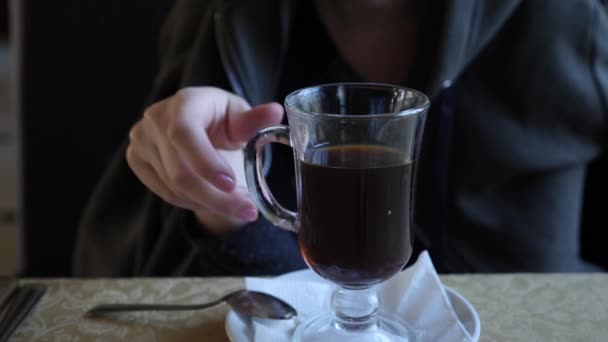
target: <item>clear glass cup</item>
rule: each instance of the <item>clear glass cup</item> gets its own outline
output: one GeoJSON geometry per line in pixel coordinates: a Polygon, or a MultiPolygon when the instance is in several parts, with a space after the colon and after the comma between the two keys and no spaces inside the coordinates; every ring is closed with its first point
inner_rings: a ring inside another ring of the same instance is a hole
{"type": "Polygon", "coordinates": [[[285,106],[290,126],[277,125],[262,129],[249,141],[245,149],[245,169],[248,186],[261,213],[274,224],[297,233],[301,252],[309,267],[324,278],[338,285],[331,296],[332,313],[324,313],[300,324],[293,335],[296,341],[318,340],[333,341],[376,341],[413,340],[414,336],[399,318],[378,313],[379,301],[373,286],[388,279],[404,268],[412,253],[412,236],[415,166],[419,151],[424,123],[429,104],[428,97],[416,90],[389,85],[365,83],[325,84],[298,90],[285,97],[285,106]],[[286,209],[275,200],[264,179],[262,153],[267,143],[281,143],[293,147],[296,175],[298,208],[296,213],[286,209]]]}

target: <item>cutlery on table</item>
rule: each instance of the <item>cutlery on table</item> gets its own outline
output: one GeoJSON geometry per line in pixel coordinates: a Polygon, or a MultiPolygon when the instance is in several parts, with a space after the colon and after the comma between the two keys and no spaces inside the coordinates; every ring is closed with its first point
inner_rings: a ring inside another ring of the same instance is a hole
{"type": "Polygon", "coordinates": [[[41,284],[31,284],[19,285],[15,279],[2,280],[2,291],[0,294],[0,342],[8,341],[8,339],[30,312],[46,291],[46,286],[41,284]]]}
{"type": "Polygon", "coordinates": [[[87,316],[94,317],[111,313],[141,311],[170,311],[197,310],[209,308],[225,302],[236,312],[245,315],[258,318],[273,319],[289,319],[295,317],[297,313],[292,306],[280,299],[271,295],[261,292],[245,290],[238,290],[211,302],[199,304],[104,304],[93,307],[87,312],[87,316]]]}

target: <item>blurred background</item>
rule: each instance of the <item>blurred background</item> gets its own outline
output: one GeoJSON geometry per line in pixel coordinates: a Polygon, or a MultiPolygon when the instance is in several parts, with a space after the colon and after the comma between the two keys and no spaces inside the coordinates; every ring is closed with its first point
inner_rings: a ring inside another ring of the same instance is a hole
{"type": "Polygon", "coordinates": [[[157,45],[159,29],[174,0],[55,0],[1,0],[0,83],[0,274],[18,274],[30,276],[69,276],[75,229],[83,207],[95,184],[134,120],[141,112],[157,67],[157,45]]]}
{"type": "MultiPolygon", "coordinates": [[[[142,110],[157,67],[156,50],[159,30],[174,0],[0,0],[0,275],[15,274],[26,276],[69,276],[75,230],[82,210],[94,186],[131,125],[142,110]]],[[[608,168],[605,155],[594,163],[589,172],[582,221],[582,251],[586,258],[604,266],[608,266],[608,232],[604,210],[607,187],[603,182],[608,168]]]]}
{"type": "Polygon", "coordinates": [[[7,0],[1,0],[0,5],[0,274],[9,274],[17,272],[19,268],[20,241],[16,222],[17,194],[18,190],[17,165],[17,129],[16,116],[11,109],[9,92],[10,76],[9,41],[8,4],[7,0]]]}

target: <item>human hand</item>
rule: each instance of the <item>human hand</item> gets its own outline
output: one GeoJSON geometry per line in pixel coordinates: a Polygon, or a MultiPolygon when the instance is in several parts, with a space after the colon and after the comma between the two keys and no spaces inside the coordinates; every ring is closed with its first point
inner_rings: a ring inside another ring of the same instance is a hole
{"type": "Polygon", "coordinates": [[[212,233],[220,234],[234,229],[257,219],[258,211],[250,196],[245,183],[242,148],[247,141],[258,129],[282,122],[283,108],[277,103],[268,103],[251,108],[247,102],[234,94],[212,87],[193,87],[182,89],[172,96],[156,103],[146,109],[142,118],[132,127],[129,135],[130,141],[127,151],[127,162],[140,181],[159,197],[176,206],[191,210],[195,213],[198,221],[212,233]]]}

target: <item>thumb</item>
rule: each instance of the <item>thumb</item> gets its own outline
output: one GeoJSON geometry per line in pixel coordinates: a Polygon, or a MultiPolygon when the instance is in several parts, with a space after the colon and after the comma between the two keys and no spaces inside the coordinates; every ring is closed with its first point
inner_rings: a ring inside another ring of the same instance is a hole
{"type": "Polygon", "coordinates": [[[233,144],[232,148],[239,148],[242,144],[246,142],[260,129],[272,125],[280,124],[283,118],[284,110],[282,106],[275,102],[259,105],[247,111],[228,113],[226,120],[227,120],[226,124],[228,140],[233,144]]]}

